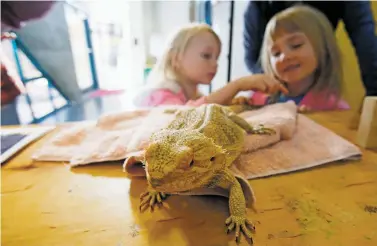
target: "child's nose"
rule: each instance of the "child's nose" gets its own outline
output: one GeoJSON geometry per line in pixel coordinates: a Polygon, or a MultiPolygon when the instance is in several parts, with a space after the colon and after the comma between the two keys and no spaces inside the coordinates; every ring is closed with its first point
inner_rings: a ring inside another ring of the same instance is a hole
{"type": "Polygon", "coordinates": [[[292,52],[288,51],[284,52],[281,54],[281,60],[284,61],[290,60],[293,56],[292,52]]]}

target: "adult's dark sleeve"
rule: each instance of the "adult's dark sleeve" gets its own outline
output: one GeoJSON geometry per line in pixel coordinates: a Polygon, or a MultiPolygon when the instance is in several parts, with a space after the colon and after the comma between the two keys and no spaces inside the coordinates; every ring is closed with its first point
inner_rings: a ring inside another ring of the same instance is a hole
{"type": "Polygon", "coordinates": [[[345,1],[345,4],[343,20],[345,24],[345,27],[355,49],[357,55],[363,83],[364,84],[367,96],[377,96],[377,44],[376,25],[371,8],[370,1],[345,1]]]}
{"type": "Polygon", "coordinates": [[[262,69],[259,60],[259,56],[263,38],[263,34],[261,34],[260,25],[262,21],[261,17],[262,17],[259,9],[254,1],[250,1],[247,6],[246,10],[244,14],[244,26],[243,39],[245,55],[244,59],[246,64],[249,71],[253,73],[262,73],[262,69]]]}
{"type": "Polygon", "coordinates": [[[13,29],[17,29],[21,27],[22,23],[24,22],[43,17],[52,7],[55,1],[1,1],[1,22],[3,28],[3,24],[7,25],[13,29]]]}

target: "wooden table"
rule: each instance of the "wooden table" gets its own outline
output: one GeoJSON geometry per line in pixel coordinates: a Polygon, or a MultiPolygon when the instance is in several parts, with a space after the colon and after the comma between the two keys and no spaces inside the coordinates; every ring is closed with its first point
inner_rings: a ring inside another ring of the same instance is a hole
{"type": "MultiPolygon", "coordinates": [[[[234,245],[234,234],[226,235],[224,222],[228,215],[228,204],[226,199],[221,197],[199,197],[171,196],[166,202],[170,209],[157,209],[152,215],[149,211],[141,215],[138,210],[139,194],[147,187],[144,179],[131,180],[125,177],[119,162],[109,164],[91,165],[70,170],[64,163],[41,163],[33,164],[30,158],[31,153],[43,143],[43,139],[28,148],[2,167],[2,202],[2,245],[48,246],[59,245],[175,245],[234,245]]],[[[256,193],[258,213],[248,210],[248,217],[255,222],[257,229],[254,239],[254,245],[297,245],[304,246],[347,245],[358,246],[377,245],[377,152],[364,150],[362,161],[353,161],[331,164],[309,170],[250,181],[256,193]]],[[[350,115],[345,112],[312,114],[310,117],[354,143],[356,132],[348,129],[347,124],[350,115]]],[[[243,237],[240,245],[248,245],[243,237]]]]}

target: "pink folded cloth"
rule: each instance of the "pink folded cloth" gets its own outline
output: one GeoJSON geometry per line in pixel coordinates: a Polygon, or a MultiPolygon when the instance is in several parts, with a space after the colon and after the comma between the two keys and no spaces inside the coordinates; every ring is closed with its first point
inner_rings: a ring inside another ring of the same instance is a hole
{"type": "MultiPolygon", "coordinates": [[[[102,116],[96,123],[86,123],[64,129],[59,132],[45,143],[43,147],[36,151],[32,157],[34,160],[45,161],[67,161],[71,167],[75,166],[107,161],[121,160],[126,158],[129,153],[141,150],[146,146],[152,133],[168,125],[176,116],[172,113],[166,113],[166,110],[175,109],[185,109],[191,107],[183,106],[169,106],[165,107],[160,107],[147,110],[141,110],[110,114],[102,116]]],[[[270,136],[261,136],[255,135],[245,137],[252,138],[245,147],[245,151],[250,151],[278,142],[282,132],[285,138],[290,137],[295,129],[296,107],[292,101],[287,103],[272,105],[259,110],[247,112],[242,115],[248,122],[255,125],[264,124],[275,129],[278,134],[270,136]]]]}
{"type": "Polygon", "coordinates": [[[245,179],[251,179],[285,173],[317,166],[336,161],[350,159],[360,159],[362,153],[358,147],[324,127],[320,125],[303,115],[298,115],[296,130],[291,139],[282,141],[268,147],[260,149],[251,153],[246,153],[242,154],[238,161],[234,163],[233,168],[244,175],[245,179]]]}
{"type": "MultiPolygon", "coordinates": [[[[63,128],[56,134],[46,141],[46,143],[32,155],[32,159],[36,161],[51,161],[68,162],[71,167],[107,161],[124,160],[129,152],[142,149],[144,143],[136,140],[141,137],[147,139],[152,132],[169,123],[174,116],[173,114],[164,114],[164,111],[173,107],[160,107],[160,108],[131,111],[110,114],[100,117],[97,122],[91,123],[82,123],[74,126],[63,128]],[[155,114],[157,118],[154,118],[155,114]]],[[[176,106],[172,108],[182,109],[187,108],[186,106],[176,106]]]]}
{"type": "MultiPolygon", "coordinates": [[[[273,128],[278,134],[274,135],[246,135],[244,151],[232,167],[233,172],[244,179],[251,179],[295,171],[320,165],[340,160],[353,159],[360,159],[362,153],[358,147],[324,127],[316,123],[307,117],[301,114],[297,115],[297,121],[290,104],[276,104],[259,110],[247,112],[241,114],[249,123],[254,124],[262,123],[267,127],[273,128]],[[280,112],[275,116],[274,113],[280,112]]],[[[145,176],[144,168],[140,162],[143,158],[143,150],[128,153],[129,159],[124,162],[124,170],[128,176],[145,176]]]]}
{"type": "MultiPolygon", "coordinates": [[[[255,197],[252,189],[247,179],[251,179],[308,168],[338,160],[350,158],[360,158],[361,152],[356,146],[316,123],[305,116],[297,114],[297,108],[294,102],[287,102],[267,106],[257,110],[243,112],[238,114],[252,125],[263,125],[274,129],[277,134],[269,135],[246,135],[244,148],[243,152],[235,162],[231,169],[241,185],[248,207],[252,207],[255,197]]],[[[124,160],[123,169],[128,177],[145,176],[145,170],[140,162],[143,158],[143,150],[148,144],[149,138],[152,133],[168,125],[175,118],[174,114],[164,112],[170,107],[161,107],[152,109],[110,114],[102,117],[95,123],[85,123],[63,129],[46,141],[44,145],[34,153],[32,158],[37,161],[59,161],[68,162],[71,167],[107,161],[124,160]]],[[[229,192],[220,188],[212,189],[202,188],[183,193],[179,195],[216,195],[228,197],[229,192]]],[[[188,106],[175,106],[171,108],[184,109],[188,106]]]]}
{"type": "MultiPolygon", "coordinates": [[[[260,109],[238,114],[252,125],[258,125],[262,124],[275,130],[277,134],[271,135],[246,135],[244,152],[233,168],[243,177],[248,179],[297,170],[351,157],[358,157],[362,154],[357,147],[329,130],[312,121],[303,115],[298,115],[296,106],[293,101],[266,106],[260,109]]],[[[165,109],[174,108],[183,109],[187,106],[174,106],[125,112],[102,116],[97,122],[79,125],[63,129],[46,141],[44,145],[33,154],[32,158],[37,161],[58,161],[68,162],[71,167],[88,164],[108,161],[123,160],[130,156],[142,155],[142,151],[148,143],[150,135],[170,123],[175,116],[171,113],[165,113],[165,109]]],[[[144,169],[138,165],[136,160],[129,163],[125,169],[128,176],[145,176],[144,169]]]]}
{"type": "Polygon", "coordinates": [[[261,124],[266,127],[271,128],[275,130],[277,134],[269,135],[247,135],[245,141],[244,152],[250,152],[270,145],[282,140],[286,140],[292,138],[296,130],[297,107],[293,101],[289,101],[291,102],[283,103],[273,104],[257,110],[248,111],[238,114],[242,117],[250,124],[253,126],[257,126],[261,124]]]}

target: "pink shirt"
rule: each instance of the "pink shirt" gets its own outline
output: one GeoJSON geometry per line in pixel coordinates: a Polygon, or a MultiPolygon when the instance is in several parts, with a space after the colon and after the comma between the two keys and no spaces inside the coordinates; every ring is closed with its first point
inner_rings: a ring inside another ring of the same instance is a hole
{"type": "MultiPolygon", "coordinates": [[[[335,104],[336,102],[336,97],[331,95],[328,99],[325,93],[312,93],[310,90],[304,97],[301,101],[298,106],[305,106],[315,111],[336,110],[346,110],[350,109],[350,108],[349,104],[345,101],[341,99],[339,100],[337,104],[335,104]]],[[[261,92],[254,92],[254,93],[251,98],[253,104],[256,105],[263,105],[267,104],[267,100],[269,96],[261,92]]]]}
{"type": "Polygon", "coordinates": [[[177,93],[175,93],[171,90],[166,88],[160,88],[162,89],[157,89],[150,93],[149,96],[144,99],[141,106],[146,107],[156,106],[161,105],[180,105],[195,106],[199,106],[206,103],[206,98],[207,97],[203,96],[196,100],[187,100],[183,92],[183,90],[181,90],[177,93]]]}

